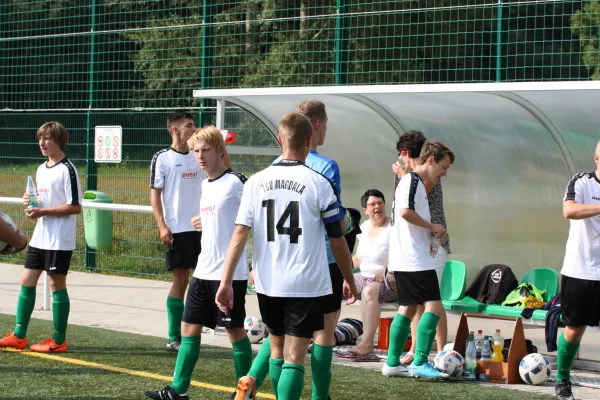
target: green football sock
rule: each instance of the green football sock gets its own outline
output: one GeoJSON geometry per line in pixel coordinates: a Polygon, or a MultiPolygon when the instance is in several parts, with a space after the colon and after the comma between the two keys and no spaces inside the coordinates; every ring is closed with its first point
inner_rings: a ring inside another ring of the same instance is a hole
{"type": "Polygon", "coordinates": [[[562,333],[558,341],[557,364],[556,382],[564,382],[562,381],[570,382],[570,372],[578,350],[580,346],[580,342],[574,343],[568,342],[562,333]]]}
{"type": "Polygon", "coordinates": [[[185,394],[189,388],[192,374],[199,357],[200,351],[200,336],[194,336],[190,337],[184,336],[181,340],[181,345],[177,357],[173,380],[171,387],[180,395],[185,394]]]}
{"type": "Polygon", "coordinates": [[[178,299],[168,296],[166,306],[167,304],[168,329],[169,341],[171,342],[181,340],[181,324],[184,312],[184,302],[182,299],[178,299]]]}
{"type": "Polygon", "coordinates": [[[34,307],[36,298],[36,287],[21,286],[21,292],[18,299],[16,318],[16,326],[14,333],[18,338],[22,339],[26,337],[27,330],[34,307]]]}
{"type": "Polygon", "coordinates": [[[331,370],[333,354],[333,346],[322,346],[314,343],[311,355],[312,387],[312,400],[327,400],[329,396],[329,392],[332,374],[331,370]]]}
{"type": "Polygon", "coordinates": [[[428,359],[436,333],[436,328],[440,318],[436,315],[426,311],[421,317],[417,329],[417,338],[415,355],[413,361],[414,365],[419,366],[423,365],[428,359]]]}
{"type": "Polygon", "coordinates": [[[396,367],[400,365],[400,356],[402,353],[406,343],[406,341],[410,332],[410,328],[411,320],[404,316],[398,313],[395,317],[390,327],[389,338],[388,357],[386,361],[386,364],[391,367],[396,367]]]}
{"type": "Polygon", "coordinates": [[[280,380],[280,377],[282,373],[282,367],[284,363],[284,359],[269,359],[269,373],[273,390],[273,392],[277,398],[278,388],[278,384],[280,380]]]}
{"type": "Polygon", "coordinates": [[[234,366],[236,377],[236,382],[242,377],[247,375],[252,363],[252,349],[251,344],[247,336],[243,336],[245,337],[238,342],[232,343],[233,349],[233,354],[234,366]]]}
{"type": "Polygon", "coordinates": [[[253,362],[247,375],[253,377],[256,381],[256,388],[258,389],[262,384],[264,380],[269,373],[269,361],[271,352],[270,343],[270,337],[267,337],[259,349],[258,353],[253,362]]]}
{"type": "Polygon", "coordinates": [[[53,292],[53,317],[54,329],[53,340],[58,344],[62,344],[66,338],[66,334],[68,318],[70,310],[70,300],[66,289],[64,289],[53,292]]]}
{"type": "Polygon", "coordinates": [[[282,367],[281,377],[280,378],[277,391],[277,399],[294,400],[299,400],[301,397],[304,384],[304,379],[305,371],[304,366],[292,363],[285,363],[282,367]]]}

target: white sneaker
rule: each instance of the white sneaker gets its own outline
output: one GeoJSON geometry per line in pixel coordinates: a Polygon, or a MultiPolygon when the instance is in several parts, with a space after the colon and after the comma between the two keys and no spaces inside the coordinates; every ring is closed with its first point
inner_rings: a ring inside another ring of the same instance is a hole
{"type": "Polygon", "coordinates": [[[386,364],[385,363],[382,369],[382,374],[389,377],[392,376],[397,376],[410,377],[411,375],[409,371],[405,366],[401,365],[395,367],[391,367],[386,364]]]}

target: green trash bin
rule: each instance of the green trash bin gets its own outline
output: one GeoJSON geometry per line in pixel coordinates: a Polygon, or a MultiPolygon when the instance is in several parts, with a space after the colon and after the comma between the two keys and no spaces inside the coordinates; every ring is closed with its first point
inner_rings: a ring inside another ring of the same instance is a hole
{"type": "Polygon", "coordinates": [[[93,249],[110,249],[112,245],[113,215],[112,211],[86,208],[85,203],[93,202],[100,203],[112,203],[113,199],[104,192],[96,191],[86,191],[83,196],[83,212],[85,239],[88,246],[93,249]]]}

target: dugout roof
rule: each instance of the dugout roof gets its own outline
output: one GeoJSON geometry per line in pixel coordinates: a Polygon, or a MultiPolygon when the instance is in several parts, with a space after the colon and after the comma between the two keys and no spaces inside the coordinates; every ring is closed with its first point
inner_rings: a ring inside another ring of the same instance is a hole
{"type": "Polygon", "coordinates": [[[493,262],[502,262],[513,266],[520,278],[531,267],[550,266],[558,269],[561,265],[568,226],[561,213],[562,199],[567,182],[576,171],[594,171],[593,153],[598,138],[597,127],[600,116],[600,82],[524,82],[520,83],[301,87],[212,90],[195,90],[194,97],[224,100],[251,112],[274,136],[279,118],[302,100],[310,98],[322,100],[326,105],[329,119],[327,139],[320,152],[335,159],[339,163],[342,175],[342,201],[347,206],[360,207],[359,198],[366,189],[377,188],[385,194],[389,211],[392,201],[393,176],[390,165],[397,159],[395,144],[398,136],[408,129],[422,130],[428,138],[440,140],[454,150],[458,158],[443,181],[446,211],[453,258],[465,261],[471,270],[493,262]]]}

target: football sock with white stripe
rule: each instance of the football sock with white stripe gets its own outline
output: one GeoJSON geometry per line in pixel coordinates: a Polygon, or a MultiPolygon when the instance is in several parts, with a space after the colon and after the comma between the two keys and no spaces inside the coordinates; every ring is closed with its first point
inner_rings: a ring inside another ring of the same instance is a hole
{"type": "Polygon", "coordinates": [[[410,330],[411,320],[404,316],[398,313],[395,317],[390,327],[389,336],[389,340],[388,357],[386,361],[386,364],[391,367],[396,367],[400,365],[400,356],[402,353],[406,343],[410,330]]]}
{"type": "Polygon", "coordinates": [[[181,338],[181,345],[178,353],[174,372],[172,388],[180,395],[185,394],[189,388],[192,374],[199,357],[200,351],[200,344],[201,340],[200,336],[193,336],[189,337],[185,336],[181,338]]]}
{"type": "Polygon", "coordinates": [[[252,363],[252,349],[251,344],[248,337],[244,335],[244,338],[237,342],[232,343],[233,350],[233,354],[234,366],[236,377],[236,382],[242,377],[247,375],[252,363]]]}
{"type": "Polygon", "coordinates": [[[70,309],[70,302],[67,290],[63,289],[53,292],[53,317],[54,329],[53,340],[58,344],[62,344],[65,340],[68,320],[70,309]]]}
{"type": "Polygon", "coordinates": [[[580,346],[580,342],[574,343],[567,341],[567,340],[562,333],[558,341],[557,362],[556,382],[564,382],[562,381],[570,382],[570,372],[577,353],[580,346]]]}
{"type": "Polygon", "coordinates": [[[36,296],[36,287],[21,286],[21,292],[18,299],[16,318],[16,327],[14,331],[15,336],[21,339],[26,337],[28,327],[35,304],[36,296]]]}
{"type": "Polygon", "coordinates": [[[421,317],[417,329],[417,336],[416,349],[413,363],[417,366],[420,366],[427,362],[436,332],[436,328],[440,318],[436,315],[426,311],[421,317]]]}

